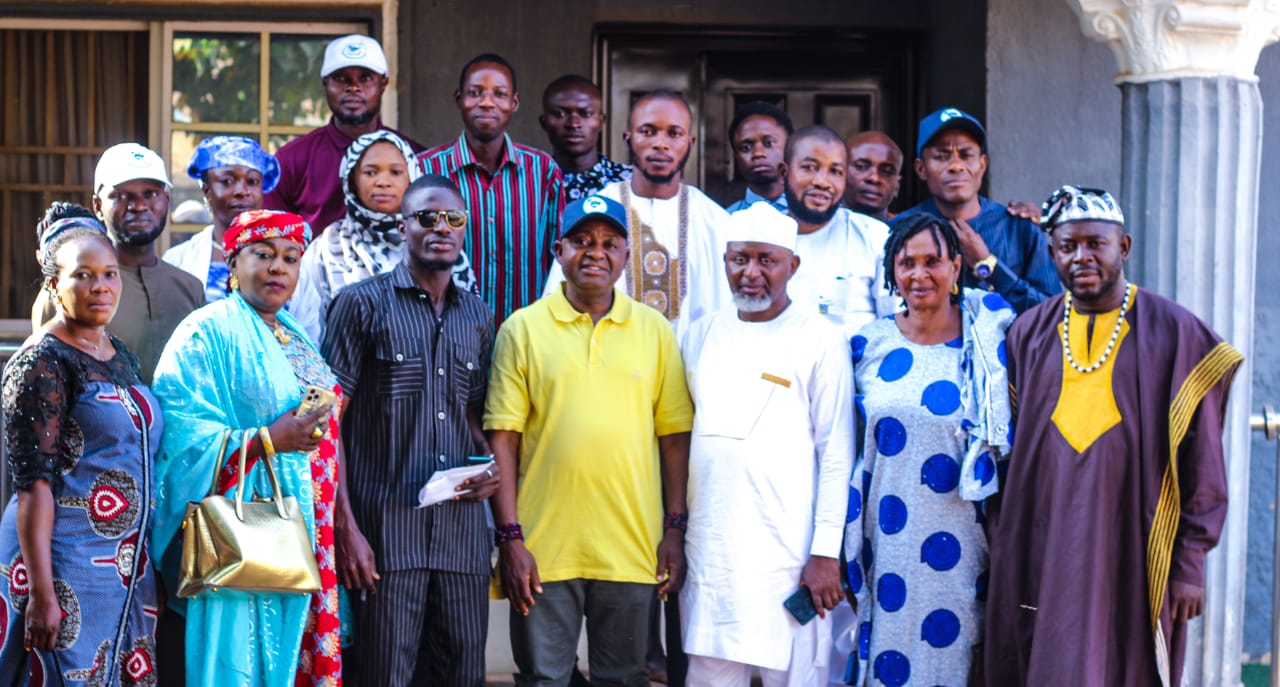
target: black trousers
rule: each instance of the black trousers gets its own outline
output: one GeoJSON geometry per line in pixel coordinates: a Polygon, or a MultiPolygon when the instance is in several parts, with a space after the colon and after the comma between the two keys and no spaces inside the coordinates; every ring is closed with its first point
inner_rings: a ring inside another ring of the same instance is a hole
{"type": "Polygon", "coordinates": [[[489,609],[487,576],[427,570],[382,572],[377,593],[367,595],[362,602],[358,593],[351,594],[356,626],[355,641],[344,653],[344,675],[349,683],[358,687],[483,687],[485,682],[485,650],[489,609]]]}

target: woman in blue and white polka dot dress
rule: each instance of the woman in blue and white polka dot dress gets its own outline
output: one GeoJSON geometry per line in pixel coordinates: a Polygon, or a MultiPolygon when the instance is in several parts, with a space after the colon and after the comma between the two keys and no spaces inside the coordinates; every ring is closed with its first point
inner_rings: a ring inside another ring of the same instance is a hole
{"type": "Polygon", "coordinates": [[[1012,434],[1003,338],[1016,313],[998,294],[959,288],[963,264],[956,232],[947,223],[926,215],[913,215],[895,223],[886,246],[885,273],[890,290],[904,297],[905,311],[866,325],[852,341],[861,447],[851,483],[845,546],[848,588],[855,594],[859,619],[844,676],[849,684],[964,687],[969,681],[975,646],[980,645],[989,553],[983,527],[983,500],[998,489],[998,465],[1007,451],[1012,434]]]}

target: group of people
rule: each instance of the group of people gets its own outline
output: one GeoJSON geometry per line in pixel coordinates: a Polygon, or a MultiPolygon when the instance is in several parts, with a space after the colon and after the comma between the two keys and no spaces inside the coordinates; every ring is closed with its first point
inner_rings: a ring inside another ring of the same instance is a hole
{"type": "Polygon", "coordinates": [[[32,311],[34,333],[4,370],[3,403],[13,497],[0,526],[0,683],[116,685],[483,685],[489,598],[507,598],[517,685],[566,685],[583,681],[576,652],[585,621],[590,684],[644,686],[652,677],[700,687],[825,685],[1178,685],[1188,621],[1203,610],[1203,558],[1216,542],[1227,510],[1220,425],[1239,354],[1185,309],[1125,279],[1131,242],[1118,201],[1102,190],[1063,185],[1036,212],[981,197],[987,131],[973,115],[946,107],[921,120],[914,166],[931,199],[893,216],[905,155],[883,132],[846,137],[820,124],[795,129],[784,110],[763,102],[742,107],[728,132],[747,194],[726,210],[682,177],[696,135],[691,107],[679,94],[658,90],[637,98],[626,118],[627,165],[601,154],[601,91],[583,76],[562,76],[545,89],[540,119],[553,152],[513,143],[505,129],[520,103],[514,67],[494,53],[465,64],[455,93],[463,134],[431,150],[384,126],[377,113],[389,70],[377,41],[353,34],[328,45],[321,74],[333,119],[271,154],[251,139],[218,135],[200,143],[187,170],[201,185],[213,224],[160,257],[153,247],[168,218],[170,179],[158,154],[134,142],[108,148],[96,167],[92,208],[56,202],[37,227],[43,287],[32,311]],[[303,514],[322,589],[301,594],[217,590],[176,598],[187,504],[238,487],[237,455],[247,456],[245,497],[272,492],[266,460],[303,514]],[[419,508],[419,490],[440,471],[482,465],[445,501],[419,508]],[[298,412],[305,390],[331,390],[334,404],[298,412]]]}

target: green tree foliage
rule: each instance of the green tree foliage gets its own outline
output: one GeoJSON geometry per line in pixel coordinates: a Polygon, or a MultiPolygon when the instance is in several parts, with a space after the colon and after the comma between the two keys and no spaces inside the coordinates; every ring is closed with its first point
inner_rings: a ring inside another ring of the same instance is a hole
{"type": "Polygon", "coordinates": [[[219,122],[258,123],[260,119],[260,39],[254,34],[179,34],[173,42],[173,122],[219,122]]]}
{"type": "MultiPolygon", "coordinates": [[[[173,41],[173,121],[186,123],[207,122],[256,124],[261,121],[260,101],[262,48],[259,34],[178,34],[173,41]]],[[[328,111],[319,75],[325,47],[332,37],[312,35],[275,35],[271,37],[269,80],[269,122],[274,125],[297,126],[319,126],[327,120],[328,111]]]]}
{"type": "Polygon", "coordinates": [[[270,100],[271,104],[270,122],[277,125],[316,126],[322,125],[327,121],[329,114],[322,83],[319,76],[323,61],[324,51],[332,36],[299,35],[291,36],[273,36],[270,50],[271,68],[270,100]]]}

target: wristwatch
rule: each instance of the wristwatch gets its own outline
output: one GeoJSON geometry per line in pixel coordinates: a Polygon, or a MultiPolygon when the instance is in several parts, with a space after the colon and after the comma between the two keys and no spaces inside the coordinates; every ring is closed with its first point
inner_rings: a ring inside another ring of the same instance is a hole
{"type": "Polygon", "coordinates": [[[973,269],[976,276],[983,280],[989,279],[994,271],[997,261],[995,254],[989,254],[986,258],[976,263],[973,269]]]}

